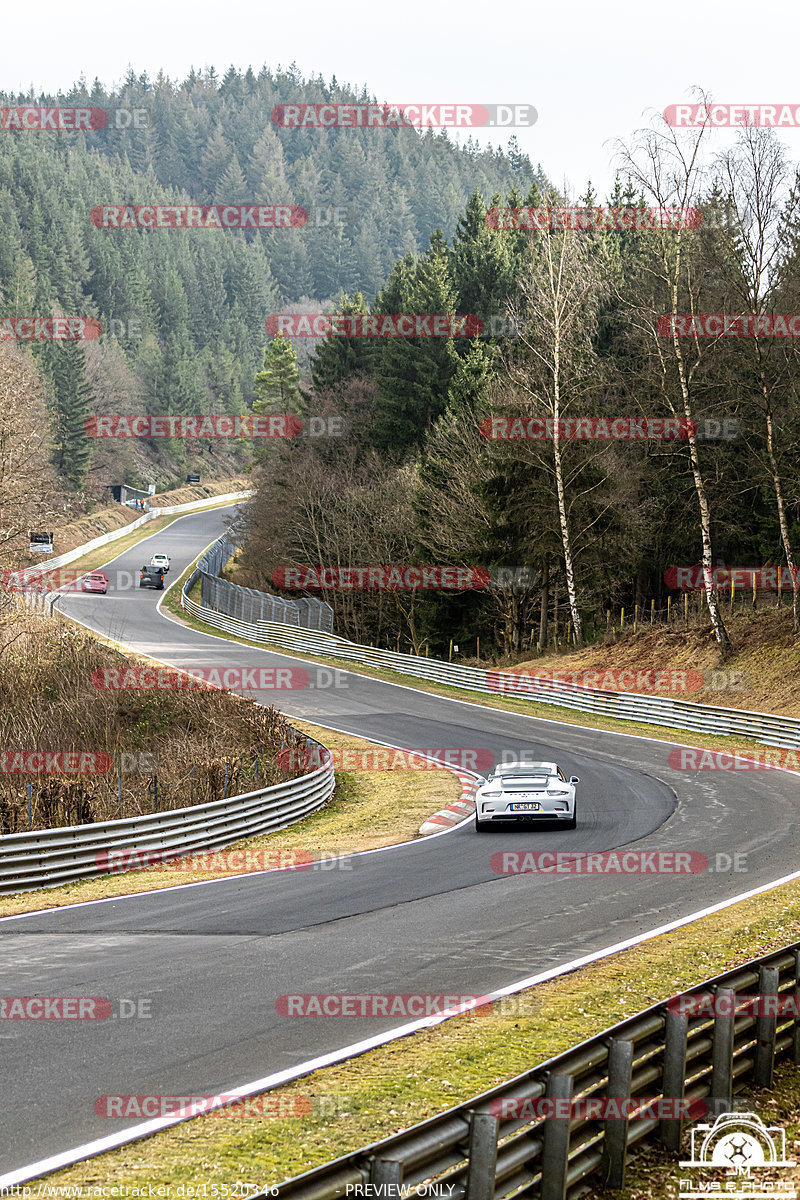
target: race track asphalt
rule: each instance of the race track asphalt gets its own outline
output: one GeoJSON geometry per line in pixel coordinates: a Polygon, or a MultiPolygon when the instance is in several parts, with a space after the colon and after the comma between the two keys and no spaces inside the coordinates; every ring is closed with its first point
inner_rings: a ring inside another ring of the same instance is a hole
{"type": "MultiPolygon", "coordinates": [[[[580,776],[578,830],[519,830],[476,836],[471,822],[447,834],[342,859],[336,869],[265,873],[0,921],[0,958],[4,996],[97,996],[150,1001],[151,1017],[92,1021],[4,1021],[0,1034],[4,1086],[0,1117],[0,1173],[137,1123],[96,1116],[93,1102],[102,1095],[217,1094],[403,1023],[394,1017],[289,1018],[278,1014],[275,1000],[284,993],[366,993],[481,994],[641,933],[797,870],[797,776],[776,771],[740,774],[677,771],[668,763],[670,744],[512,714],[341,671],[336,686],[246,693],[291,715],[397,746],[487,749],[497,760],[520,753],[558,761],[566,773],[580,776]],[[688,874],[503,874],[496,871],[498,851],[603,851],[619,847],[647,851],[688,851],[707,855],[710,869],[688,874]],[[717,870],[738,854],[740,871],[717,870]]],[[[141,652],[180,668],[276,666],[305,668],[312,684],[325,684],[332,672],[315,664],[201,634],[155,611],[161,594],[125,585],[156,549],[171,555],[173,579],[224,529],[225,509],[187,516],[107,566],[113,585],[107,596],[69,595],[58,601],[61,611],[141,652]]]]}

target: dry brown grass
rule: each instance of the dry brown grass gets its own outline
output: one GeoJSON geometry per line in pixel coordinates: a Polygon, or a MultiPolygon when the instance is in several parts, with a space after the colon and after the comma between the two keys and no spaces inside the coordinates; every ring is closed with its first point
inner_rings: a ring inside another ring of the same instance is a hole
{"type": "Polygon", "coordinates": [[[157,763],[159,810],[222,799],[227,762],[229,795],[250,790],[258,784],[276,783],[288,775],[275,760],[282,744],[294,744],[295,733],[279,712],[214,689],[155,691],[113,689],[99,686],[104,668],[123,670],[136,662],[66,622],[34,616],[7,616],[0,621],[0,756],[0,805],[0,834],[28,829],[27,775],[13,774],[13,753],[81,751],[103,756],[79,776],[50,774],[33,775],[33,829],[137,815],[153,809],[152,777],[157,763]],[[154,756],[128,760],[128,774],[123,774],[122,814],[118,808],[116,765],[122,752],[154,756]]]}
{"type": "Polygon", "coordinates": [[[150,498],[150,503],[154,506],[165,507],[247,490],[252,487],[252,481],[248,475],[208,481],[210,482],[183,486],[164,493],[157,494],[150,498]]]}
{"type": "Polygon", "coordinates": [[[596,643],[580,651],[566,651],[529,658],[503,669],[543,674],[547,672],[600,671],[619,669],[656,671],[701,672],[706,680],[703,687],[687,692],[660,693],[679,699],[722,706],[800,716],[800,643],[792,635],[791,609],[786,606],[777,607],[775,602],[759,601],[763,606],[754,611],[743,608],[724,615],[735,653],[721,665],[711,626],[699,617],[690,617],[689,624],[641,626],[635,635],[631,629],[615,633],[615,640],[609,644],[596,643]],[[741,672],[738,684],[727,672],[741,672]]]}
{"type": "MultiPolygon", "coordinates": [[[[224,851],[215,856],[190,856],[175,867],[155,864],[144,869],[105,876],[43,890],[0,897],[0,917],[221,878],[288,861],[285,855],[308,854],[317,859],[377,848],[413,839],[427,817],[459,796],[462,787],[453,773],[442,770],[394,770],[388,771],[336,772],[336,786],[332,798],[320,809],[291,826],[232,845],[230,851],[246,848],[250,857],[238,862],[224,851]]],[[[363,740],[295,720],[296,727],[333,750],[363,750],[373,745],[363,740]]]]}

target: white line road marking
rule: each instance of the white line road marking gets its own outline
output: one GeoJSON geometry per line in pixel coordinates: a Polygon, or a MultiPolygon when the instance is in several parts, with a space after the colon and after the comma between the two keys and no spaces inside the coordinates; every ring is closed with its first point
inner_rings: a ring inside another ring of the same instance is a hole
{"type": "MultiPolygon", "coordinates": [[[[638,945],[738,903],[800,878],[800,870],[773,882],[721,902],[647,932],[493,991],[485,993],[480,998],[483,1003],[506,996],[547,981],[638,945]]],[[[401,1026],[307,1061],[294,1067],[225,1091],[227,1098],[242,1098],[275,1088],[309,1074],[418,1031],[438,1025],[458,1014],[453,1012],[449,1014],[436,1014],[401,1026]]],[[[6,1188],[34,1179],[39,1175],[61,1168],[181,1123],[188,1118],[165,1117],[147,1121],[20,1168],[0,1176],[0,1188],[6,1188]]]]}

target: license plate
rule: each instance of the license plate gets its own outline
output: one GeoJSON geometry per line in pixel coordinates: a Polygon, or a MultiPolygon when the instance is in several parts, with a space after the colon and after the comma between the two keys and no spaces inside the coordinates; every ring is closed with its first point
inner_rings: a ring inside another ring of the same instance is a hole
{"type": "Polygon", "coordinates": [[[519,802],[513,804],[510,806],[512,811],[539,811],[541,808],[541,804],[530,802],[519,802]]]}

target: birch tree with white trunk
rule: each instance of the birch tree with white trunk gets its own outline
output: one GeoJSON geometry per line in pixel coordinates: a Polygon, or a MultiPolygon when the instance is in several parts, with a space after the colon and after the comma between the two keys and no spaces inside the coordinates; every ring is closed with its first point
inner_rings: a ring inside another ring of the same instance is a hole
{"type": "MultiPolygon", "coordinates": [[[[680,219],[671,224],[658,225],[644,236],[652,239],[653,251],[649,272],[655,286],[654,295],[660,311],[639,311],[640,323],[651,339],[659,368],[661,397],[672,415],[683,419],[689,461],[698,508],[704,595],[721,659],[732,653],[713,576],[712,513],[698,446],[695,400],[695,378],[708,350],[704,338],[681,338],[677,321],[669,321],[667,336],[662,335],[659,319],[672,318],[685,313],[695,314],[702,289],[702,273],[695,270],[699,244],[697,231],[680,219]]],[[[619,159],[627,177],[654,208],[687,214],[690,209],[699,209],[707,176],[701,153],[707,125],[684,132],[671,127],[658,115],[652,128],[641,131],[632,147],[619,143],[619,159]]],[[[701,95],[702,102],[708,107],[706,95],[701,95]]]]}

